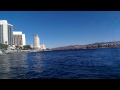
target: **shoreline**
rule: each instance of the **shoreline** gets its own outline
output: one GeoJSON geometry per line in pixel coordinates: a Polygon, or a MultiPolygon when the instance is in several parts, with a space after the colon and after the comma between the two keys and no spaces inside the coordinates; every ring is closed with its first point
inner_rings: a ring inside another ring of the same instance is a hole
{"type": "Polygon", "coordinates": [[[56,49],[52,50],[50,51],[52,51],[65,50],[84,50],[97,49],[101,49],[105,48],[103,49],[108,48],[120,48],[120,47],[102,47],[98,48],[85,48],[73,49],[58,49],[54,50],[56,49]]]}

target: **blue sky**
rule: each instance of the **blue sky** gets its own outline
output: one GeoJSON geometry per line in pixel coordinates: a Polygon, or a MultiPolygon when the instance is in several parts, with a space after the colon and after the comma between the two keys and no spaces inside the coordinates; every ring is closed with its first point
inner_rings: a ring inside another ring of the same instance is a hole
{"type": "Polygon", "coordinates": [[[50,48],[62,46],[75,45],[82,45],[86,44],[99,42],[114,41],[119,41],[120,39],[120,11],[0,11],[0,20],[7,20],[8,22],[9,23],[13,25],[14,31],[22,31],[25,35],[26,33],[26,43],[29,44],[33,44],[33,36],[34,34],[38,34],[40,38],[40,42],[45,44],[46,46],[46,47],[50,48]]]}

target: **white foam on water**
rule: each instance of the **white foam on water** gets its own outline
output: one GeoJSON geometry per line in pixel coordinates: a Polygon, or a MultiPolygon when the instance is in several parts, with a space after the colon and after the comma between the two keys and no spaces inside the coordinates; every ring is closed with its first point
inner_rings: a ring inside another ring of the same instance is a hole
{"type": "Polygon", "coordinates": [[[0,54],[4,54],[3,53],[0,49],[0,54]]]}

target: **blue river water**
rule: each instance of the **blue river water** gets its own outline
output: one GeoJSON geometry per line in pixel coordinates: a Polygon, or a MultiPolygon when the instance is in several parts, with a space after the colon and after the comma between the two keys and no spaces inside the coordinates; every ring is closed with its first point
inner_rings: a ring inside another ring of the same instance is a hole
{"type": "Polygon", "coordinates": [[[77,50],[73,50],[55,51],[35,52],[27,53],[15,53],[3,55],[0,55],[0,79],[120,79],[120,48],[103,48],[101,49],[95,49],[77,50]]]}

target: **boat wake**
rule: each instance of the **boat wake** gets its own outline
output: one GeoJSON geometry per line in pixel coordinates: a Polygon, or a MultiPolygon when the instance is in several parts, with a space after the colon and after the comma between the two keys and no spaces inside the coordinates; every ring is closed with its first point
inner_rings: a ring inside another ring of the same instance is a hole
{"type": "Polygon", "coordinates": [[[0,51],[0,55],[5,55],[1,50],[0,51]]]}

